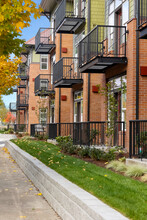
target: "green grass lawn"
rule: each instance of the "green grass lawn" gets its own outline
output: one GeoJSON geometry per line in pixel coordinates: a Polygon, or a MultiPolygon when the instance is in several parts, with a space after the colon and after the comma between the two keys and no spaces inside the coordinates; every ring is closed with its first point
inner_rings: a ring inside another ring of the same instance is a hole
{"type": "Polygon", "coordinates": [[[123,176],[106,169],[73,157],[65,155],[61,153],[59,147],[45,142],[39,141],[26,140],[20,139],[22,140],[13,140],[13,142],[19,146],[19,147],[33,156],[37,158],[45,164],[59,173],[72,182],[76,184],[90,193],[100,199],[126,216],[131,219],[138,220],[147,220],[147,184],[134,180],[128,177],[123,176]]]}
{"type": "Polygon", "coordinates": [[[0,134],[4,134],[6,132],[4,130],[0,130],[0,134]]]}

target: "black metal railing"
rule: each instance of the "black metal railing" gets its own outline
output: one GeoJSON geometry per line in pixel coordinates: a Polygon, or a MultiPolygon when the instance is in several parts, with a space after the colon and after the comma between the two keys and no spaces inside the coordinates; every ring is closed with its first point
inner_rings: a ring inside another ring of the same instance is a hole
{"type": "Polygon", "coordinates": [[[55,83],[63,79],[82,79],[82,75],[79,71],[78,65],[79,59],[75,57],[74,58],[72,57],[63,57],[65,58],[61,58],[55,65],[54,63],[53,70],[53,83],[55,83]]]}
{"type": "Polygon", "coordinates": [[[9,108],[10,112],[14,112],[17,111],[17,104],[18,103],[14,102],[9,104],[9,108]]]}
{"type": "MultiPolygon", "coordinates": [[[[70,135],[72,137],[74,145],[86,145],[107,146],[105,145],[110,146],[110,137],[107,136],[107,129],[110,123],[106,122],[76,122],[74,123],[56,123],[43,125],[39,124],[32,124],[31,127],[31,135],[34,136],[40,132],[41,133],[48,136],[49,139],[54,139],[58,136],[66,136],[70,135]]],[[[114,134],[111,138],[111,145],[116,146],[120,146],[125,147],[125,122],[116,122],[115,125],[114,130],[114,134]]]]}
{"type": "Polygon", "coordinates": [[[53,74],[42,74],[38,75],[35,79],[35,91],[34,91],[36,95],[47,95],[49,92],[54,90],[53,81],[53,74]]]}
{"type": "Polygon", "coordinates": [[[18,87],[19,88],[26,88],[26,85],[27,81],[25,80],[20,80],[18,87]]]}
{"type": "Polygon", "coordinates": [[[80,41],[79,46],[79,66],[81,66],[89,62],[95,58],[98,57],[126,57],[126,27],[124,26],[118,26],[102,25],[98,25],[84,38],[80,41]]]}
{"type": "Polygon", "coordinates": [[[26,64],[22,63],[23,64],[20,64],[18,69],[19,75],[20,78],[23,79],[27,79],[29,75],[28,74],[28,66],[26,64]]]}
{"type": "Polygon", "coordinates": [[[80,5],[78,5],[78,9],[76,8],[76,4],[74,9],[74,1],[72,0],[62,0],[58,8],[55,13],[55,30],[56,30],[65,18],[85,18],[85,14],[86,2],[87,1],[83,0],[82,1],[80,5]]]}
{"type": "Polygon", "coordinates": [[[28,105],[28,95],[24,94],[19,94],[17,97],[17,106],[19,107],[23,106],[21,107],[27,107],[28,105]]]}
{"type": "Polygon", "coordinates": [[[129,151],[130,159],[133,156],[142,157],[140,158],[144,157],[147,158],[147,120],[132,120],[128,123],[130,123],[129,142],[129,151]]]}
{"type": "Polygon", "coordinates": [[[40,28],[37,33],[35,37],[35,50],[36,50],[40,49],[38,48],[44,46],[44,48],[47,47],[49,47],[49,45],[54,45],[55,43],[55,35],[54,28],[40,28]]]}
{"type": "Polygon", "coordinates": [[[141,27],[145,25],[147,25],[147,0],[138,0],[138,7],[139,21],[139,27],[141,27]]]}
{"type": "Polygon", "coordinates": [[[14,130],[16,132],[27,132],[28,126],[27,124],[8,124],[7,129],[11,129],[10,128],[14,130]]]}

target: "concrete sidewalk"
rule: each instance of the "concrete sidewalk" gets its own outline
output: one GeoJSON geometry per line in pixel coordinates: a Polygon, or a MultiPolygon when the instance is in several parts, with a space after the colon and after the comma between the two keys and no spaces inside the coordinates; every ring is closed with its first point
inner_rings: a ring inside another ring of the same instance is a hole
{"type": "Polygon", "coordinates": [[[0,147],[4,147],[5,143],[5,141],[9,140],[17,138],[16,137],[16,136],[12,134],[0,134],[0,147]]]}
{"type": "Polygon", "coordinates": [[[18,220],[22,219],[33,220],[60,220],[60,218],[55,212],[49,205],[40,193],[29,180],[20,169],[13,159],[10,156],[6,151],[5,153],[1,147],[0,150],[0,220],[18,220]]]}

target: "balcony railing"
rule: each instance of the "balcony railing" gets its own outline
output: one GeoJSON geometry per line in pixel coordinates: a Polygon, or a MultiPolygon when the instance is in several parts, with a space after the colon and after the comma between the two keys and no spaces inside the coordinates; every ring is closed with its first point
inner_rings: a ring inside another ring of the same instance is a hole
{"type": "Polygon", "coordinates": [[[75,57],[68,57],[64,58],[66,57],[62,58],[53,66],[53,78],[54,86],[57,87],[70,87],[74,84],[78,84],[83,83],[82,75],[79,71],[78,66],[79,59],[75,57]]]}
{"type": "Polygon", "coordinates": [[[140,31],[140,38],[145,39],[147,39],[147,0],[138,0],[138,11],[139,17],[138,15],[139,19],[139,27],[138,27],[140,31]]]}
{"type": "Polygon", "coordinates": [[[80,41],[79,46],[79,67],[81,68],[81,72],[101,72],[105,71],[106,68],[112,65],[119,63],[125,63],[127,62],[126,53],[126,27],[124,26],[114,26],[102,25],[98,25],[84,38],[80,41]],[[84,66],[87,65],[88,63],[88,66],[84,66]]]}
{"type": "Polygon", "coordinates": [[[34,90],[36,97],[37,95],[40,96],[47,96],[56,92],[54,92],[53,79],[53,75],[51,74],[41,74],[39,75],[35,78],[35,92],[34,90]]]}
{"type": "Polygon", "coordinates": [[[19,76],[21,80],[27,80],[29,76],[28,73],[28,66],[27,65],[23,63],[24,64],[19,65],[18,72],[19,72],[19,76]]]}
{"type": "MultiPolygon", "coordinates": [[[[107,127],[109,123],[104,121],[105,122],[84,122],[64,123],[56,123],[43,125],[39,124],[32,124],[31,127],[31,135],[34,136],[39,132],[43,134],[48,136],[49,139],[54,139],[58,136],[66,136],[70,135],[72,137],[74,145],[87,145],[104,146],[108,145],[109,147],[108,143],[109,141],[106,133],[107,127]]],[[[115,125],[114,130],[115,128],[115,133],[113,137],[112,138],[112,142],[110,143],[114,146],[121,146],[125,149],[125,122],[116,122],[115,125]]]]}
{"type": "Polygon", "coordinates": [[[10,113],[11,112],[16,112],[17,110],[17,104],[13,102],[14,103],[10,103],[9,106],[10,113]]]}
{"type": "Polygon", "coordinates": [[[26,82],[28,81],[24,80],[21,79],[19,83],[18,88],[26,88],[26,82]]]}
{"type": "Polygon", "coordinates": [[[141,158],[143,157],[147,158],[147,120],[133,120],[131,121],[130,122],[130,127],[129,142],[130,142],[129,146],[129,150],[130,158],[136,156],[141,158]]]}
{"type": "Polygon", "coordinates": [[[55,47],[56,46],[55,43],[55,33],[53,28],[40,28],[37,33],[36,37],[35,38],[35,50],[37,54],[47,54],[51,53],[51,52],[55,47]]]}
{"type": "MultiPolygon", "coordinates": [[[[58,33],[75,33],[78,29],[79,28],[85,23],[85,13],[86,1],[84,0],[82,0],[81,4],[78,5],[78,7],[79,8],[74,8],[74,2],[73,0],[62,0],[58,8],[55,13],[55,31],[58,33]]],[[[75,6],[76,7],[76,4],[75,6]]]]}
{"type": "Polygon", "coordinates": [[[17,107],[19,108],[24,107],[22,108],[27,107],[28,107],[28,95],[20,94],[17,96],[17,107]]]}

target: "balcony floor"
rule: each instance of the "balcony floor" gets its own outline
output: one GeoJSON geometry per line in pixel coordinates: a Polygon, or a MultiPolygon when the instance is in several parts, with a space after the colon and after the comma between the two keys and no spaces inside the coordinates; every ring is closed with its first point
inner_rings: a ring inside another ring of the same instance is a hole
{"type": "Polygon", "coordinates": [[[48,90],[44,92],[43,92],[40,90],[35,92],[35,96],[48,96],[52,94],[55,94],[55,91],[53,90],[48,90]]]}
{"type": "Polygon", "coordinates": [[[78,84],[82,84],[83,83],[83,79],[61,79],[61,80],[55,83],[54,82],[54,87],[57,88],[71,88],[73,85],[78,84]]]}
{"type": "Polygon", "coordinates": [[[74,34],[77,30],[79,28],[85,23],[85,18],[71,17],[65,17],[60,24],[56,29],[56,32],[59,33],[63,33],[74,34]]]}
{"type": "Polygon", "coordinates": [[[87,63],[86,63],[82,66],[80,66],[80,72],[83,73],[105,73],[106,69],[113,66],[113,65],[120,64],[124,64],[126,63],[127,65],[127,58],[125,57],[95,57],[97,58],[93,59],[87,63]]]}
{"type": "Polygon", "coordinates": [[[37,55],[38,54],[50,54],[52,51],[56,46],[55,44],[39,44],[39,45],[35,50],[37,55]]]}

